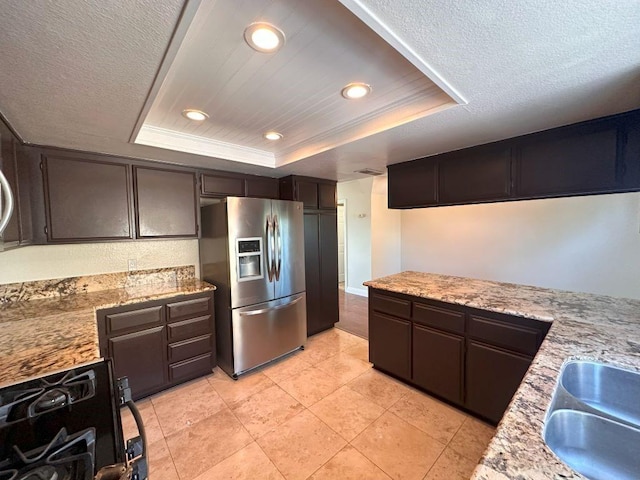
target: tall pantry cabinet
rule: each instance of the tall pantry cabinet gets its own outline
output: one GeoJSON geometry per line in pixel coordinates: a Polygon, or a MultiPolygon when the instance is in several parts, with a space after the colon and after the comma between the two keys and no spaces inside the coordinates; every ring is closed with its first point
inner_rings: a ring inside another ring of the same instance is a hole
{"type": "Polygon", "coordinates": [[[305,263],[307,309],[307,328],[309,336],[330,328],[339,320],[338,295],[338,260],[337,227],[336,182],[328,180],[299,176],[288,176],[280,180],[280,199],[302,201],[304,208],[305,263]]]}

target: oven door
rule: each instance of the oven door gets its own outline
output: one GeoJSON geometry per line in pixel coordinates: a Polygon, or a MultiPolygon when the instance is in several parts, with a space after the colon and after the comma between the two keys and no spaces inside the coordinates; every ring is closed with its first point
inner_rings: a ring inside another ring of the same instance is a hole
{"type": "Polygon", "coordinates": [[[75,472],[72,478],[93,478],[99,469],[108,465],[124,463],[126,459],[120,414],[120,399],[110,360],[106,359],[79,366],[49,375],[6,386],[0,388],[0,472],[15,471],[22,473],[40,467],[37,476],[43,478],[69,477],[68,472],[58,470],[68,468],[75,472]],[[65,459],[76,464],[69,466],[63,465],[65,459]]]}

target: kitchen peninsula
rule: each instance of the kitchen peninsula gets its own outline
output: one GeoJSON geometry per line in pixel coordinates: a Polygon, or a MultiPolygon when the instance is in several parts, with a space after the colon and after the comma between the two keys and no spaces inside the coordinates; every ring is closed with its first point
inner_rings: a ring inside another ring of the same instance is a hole
{"type": "Polygon", "coordinates": [[[42,375],[58,370],[94,360],[100,357],[96,311],[100,309],[130,305],[153,300],[165,299],[214,291],[215,287],[196,278],[194,266],[146,270],[0,285],[0,385],[10,383],[36,375],[42,375]]]}
{"type": "Polygon", "coordinates": [[[496,433],[475,470],[472,479],[477,480],[520,478],[584,478],[559,461],[543,442],[542,435],[545,413],[550,402],[560,369],[565,361],[572,358],[591,359],[640,371],[640,301],[627,299],[450,276],[407,271],[402,273],[364,282],[370,289],[432,300],[553,323],[498,426],[496,433]]]}

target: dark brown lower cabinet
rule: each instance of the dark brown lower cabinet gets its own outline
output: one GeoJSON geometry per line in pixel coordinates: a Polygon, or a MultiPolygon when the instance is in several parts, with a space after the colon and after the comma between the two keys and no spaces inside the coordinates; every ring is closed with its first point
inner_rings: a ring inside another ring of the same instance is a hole
{"type": "Polygon", "coordinates": [[[495,423],[499,421],[518,387],[549,328],[549,323],[422,298],[369,288],[369,358],[375,367],[495,423]]]}
{"type": "Polygon", "coordinates": [[[369,318],[369,350],[370,360],[376,367],[406,380],[411,380],[411,322],[406,320],[379,313],[373,311],[369,318]]]}
{"type": "Polygon", "coordinates": [[[100,352],[102,356],[112,358],[116,377],[128,376],[133,399],[138,399],[177,384],[209,373],[216,364],[216,357],[212,291],[101,310],[97,312],[100,352]]]}
{"type": "Polygon", "coordinates": [[[519,386],[533,358],[531,358],[473,341],[469,341],[467,348],[466,365],[466,404],[467,408],[496,423],[500,420],[512,397],[519,386]]]}
{"type": "Polygon", "coordinates": [[[412,380],[415,384],[432,392],[456,404],[462,404],[462,391],[464,348],[464,337],[413,324],[413,373],[412,380]]]}
{"type": "Polygon", "coordinates": [[[164,325],[110,338],[108,342],[108,350],[114,364],[114,373],[117,378],[127,376],[135,399],[160,390],[165,385],[166,381],[164,369],[157,367],[166,363],[164,340],[166,335],[164,325]]]}

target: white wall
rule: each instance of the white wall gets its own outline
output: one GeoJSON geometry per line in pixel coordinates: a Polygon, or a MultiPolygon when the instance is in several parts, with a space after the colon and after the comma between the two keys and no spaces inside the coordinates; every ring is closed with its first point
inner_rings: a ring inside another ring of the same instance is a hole
{"type": "Polygon", "coordinates": [[[371,244],[371,278],[376,278],[400,272],[402,268],[401,263],[401,210],[388,210],[387,175],[374,177],[371,198],[371,229],[372,233],[371,244]]]}
{"type": "Polygon", "coordinates": [[[125,271],[128,269],[128,259],[136,259],[138,269],[146,269],[188,265],[195,265],[197,277],[199,274],[199,252],[197,238],[187,240],[167,240],[60,245],[29,246],[3,252],[0,252],[0,284],[106,273],[125,271]]]}
{"type": "Polygon", "coordinates": [[[347,240],[346,244],[347,254],[347,283],[345,287],[345,292],[366,295],[366,288],[361,284],[365,281],[371,279],[371,194],[373,178],[367,178],[337,184],[337,198],[346,200],[346,222],[347,240]]]}
{"type": "Polygon", "coordinates": [[[413,270],[455,275],[640,299],[640,193],[577,197],[407,210],[402,212],[401,246],[402,252],[401,270],[413,270]]]}

